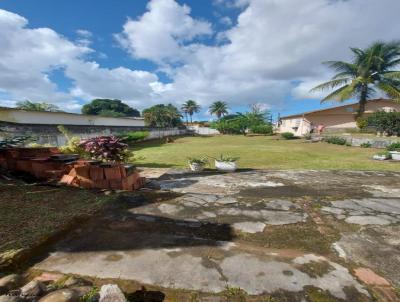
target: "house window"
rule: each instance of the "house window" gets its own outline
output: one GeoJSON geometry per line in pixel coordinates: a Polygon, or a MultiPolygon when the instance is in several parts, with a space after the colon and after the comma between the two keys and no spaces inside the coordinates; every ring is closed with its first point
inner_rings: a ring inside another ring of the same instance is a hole
{"type": "Polygon", "coordinates": [[[354,112],[354,108],[352,107],[347,107],[345,110],[347,111],[345,112],[352,113],[354,112]]]}

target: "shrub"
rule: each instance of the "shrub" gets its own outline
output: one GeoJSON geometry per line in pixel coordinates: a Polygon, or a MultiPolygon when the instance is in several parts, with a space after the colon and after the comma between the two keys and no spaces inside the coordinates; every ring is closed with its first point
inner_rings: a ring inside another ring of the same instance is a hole
{"type": "Polygon", "coordinates": [[[234,157],[234,156],[219,154],[221,155],[217,158],[215,158],[215,160],[223,162],[235,162],[240,158],[238,157],[234,157]]]}
{"type": "Polygon", "coordinates": [[[81,138],[76,136],[72,136],[70,132],[64,126],[60,125],[56,127],[64,136],[67,140],[65,145],[58,148],[63,153],[68,153],[79,154],[80,156],[81,157],[85,158],[89,157],[87,152],[86,152],[82,146],[80,146],[81,138]]]}
{"type": "Polygon", "coordinates": [[[367,127],[368,125],[368,120],[365,118],[358,118],[356,121],[357,127],[362,130],[363,129],[367,127]]]}
{"type": "Polygon", "coordinates": [[[126,150],[128,146],[120,140],[122,139],[112,136],[101,136],[88,139],[82,140],[80,146],[84,148],[85,151],[89,153],[92,159],[100,160],[107,162],[121,162],[125,160],[127,155],[126,150]]]}
{"type": "Polygon", "coordinates": [[[366,143],[363,143],[359,146],[362,148],[369,148],[373,145],[369,142],[364,142],[366,143]]]}
{"type": "Polygon", "coordinates": [[[332,137],[327,137],[323,140],[326,142],[330,144],[343,145],[347,145],[347,142],[345,138],[334,136],[330,136],[332,137]]]}
{"type": "Polygon", "coordinates": [[[127,143],[133,143],[144,139],[148,137],[150,133],[147,131],[128,131],[130,132],[126,132],[119,135],[118,136],[121,140],[127,143]]]}
{"type": "Polygon", "coordinates": [[[58,148],[60,149],[61,153],[66,153],[71,154],[69,153],[78,154],[82,157],[85,158],[89,157],[87,152],[86,152],[82,146],[80,146],[81,138],[76,136],[75,136],[68,138],[66,144],[58,148]]]}
{"type": "Polygon", "coordinates": [[[204,165],[208,164],[208,159],[205,157],[196,158],[192,157],[189,157],[188,159],[188,163],[191,164],[195,164],[204,165]]]}
{"type": "Polygon", "coordinates": [[[285,132],[281,133],[281,136],[283,139],[290,140],[295,138],[295,135],[291,132],[285,132]]]}
{"type": "Polygon", "coordinates": [[[260,125],[255,125],[250,127],[250,131],[253,133],[257,134],[272,135],[273,133],[273,129],[272,125],[268,124],[262,124],[260,125]]]}
{"type": "Polygon", "coordinates": [[[378,132],[385,133],[390,136],[395,135],[400,136],[400,112],[389,112],[380,111],[373,113],[367,120],[368,126],[374,127],[378,132]]]}
{"type": "Polygon", "coordinates": [[[400,142],[395,142],[393,143],[389,145],[388,145],[386,149],[389,151],[400,151],[400,142]]]}

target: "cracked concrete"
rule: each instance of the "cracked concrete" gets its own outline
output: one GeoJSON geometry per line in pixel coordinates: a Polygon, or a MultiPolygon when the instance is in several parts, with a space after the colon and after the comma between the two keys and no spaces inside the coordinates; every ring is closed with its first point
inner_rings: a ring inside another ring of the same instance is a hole
{"type": "Polygon", "coordinates": [[[196,174],[173,171],[159,179],[160,188],[181,194],[176,197],[139,204],[132,202],[129,207],[106,215],[98,221],[86,225],[85,229],[71,235],[56,245],[51,255],[34,267],[38,269],[85,275],[100,278],[118,278],[166,288],[195,290],[204,292],[219,293],[225,290],[226,286],[239,287],[251,295],[259,295],[280,290],[302,294],[306,286],[313,286],[328,292],[333,296],[348,301],[355,300],[347,294],[350,287],[367,302],[370,295],[347,267],[355,264],[366,266],[378,271],[394,285],[400,285],[398,272],[400,268],[399,247],[400,197],[394,181],[400,179],[400,173],[386,172],[292,171],[251,171],[229,174],[202,173],[196,174]],[[328,264],[331,269],[310,276],[301,266],[314,265],[319,262],[328,264]],[[328,244],[328,250],[313,248],[325,252],[318,256],[303,247],[328,244]],[[320,225],[329,229],[328,236],[321,229],[320,225]],[[340,264],[334,261],[338,255],[342,258],[340,264]],[[353,224],[360,225],[359,229],[351,228],[353,224]]]}

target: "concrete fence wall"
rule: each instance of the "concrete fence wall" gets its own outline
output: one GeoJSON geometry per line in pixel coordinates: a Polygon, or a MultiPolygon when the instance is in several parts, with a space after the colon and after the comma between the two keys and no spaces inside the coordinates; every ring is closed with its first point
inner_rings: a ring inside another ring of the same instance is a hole
{"type": "MultiPolygon", "coordinates": [[[[120,127],[112,126],[87,126],[65,125],[63,126],[70,132],[72,136],[77,136],[81,138],[88,138],[105,135],[115,135],[130,131],[147,131],[150,133],[146,140],[174,136],[184,135],[192,132],[186,129],[174,128],[165,128],[133,127],[124,126],[120,127]]],[[[63,146],[66,142],[66,137],[58,130],[56,125],[23,124],[17,124],[5,122],[0,122],[0,129],[5,132],[0,132],[0,139],[8,135],[16,136],[19,135],[29,135],[36,138],[35,142],[39,144],[48,144],[54,146],[63,146]]]]}

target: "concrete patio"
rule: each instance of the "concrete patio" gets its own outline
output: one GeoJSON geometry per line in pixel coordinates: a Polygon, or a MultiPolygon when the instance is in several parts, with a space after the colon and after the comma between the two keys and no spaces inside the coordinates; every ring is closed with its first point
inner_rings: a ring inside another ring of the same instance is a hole
{"type": "Polygon", "coordinates": [[[121,197],[124,206],[84,225],[55,246],[53,252],[45,259],[35,265],[34,269],[103,278],[111,278],[130,281],[163,289],[198,291],[203,293],[218,294],[229,288],[240,288],[251,296],[271,294],[282,292],[292,295],[292,301],[302,301],[310,287],[320,289],[332,298],[350,301],[371,301],[370,290],[376,288],[390,297],[391,287],[400,286],[400,190],[398,185],[400,173],[388,172],[285,171],[246,171],[230,174],[219,174],[208,172],[192,174],[179,170],[172,170],[152,183],[161,190],[147,190],[140,194],[126,194],[121,197]],[[367,279],[360,269],[370,268],[375,278],[367,279]],[[376,281],[379,276],[383,277],[384,283],[376,281]]]}

